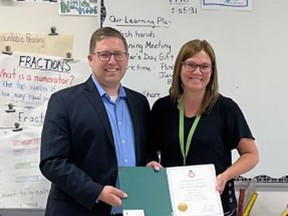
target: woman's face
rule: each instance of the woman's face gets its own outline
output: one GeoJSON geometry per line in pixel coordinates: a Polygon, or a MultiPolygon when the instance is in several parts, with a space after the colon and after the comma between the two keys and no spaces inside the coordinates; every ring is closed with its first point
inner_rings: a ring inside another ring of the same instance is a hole
{"type": "Polygon", "coordinates": [[[211,60],[209,56],[206,52],[202,50],[190,58],[189,58],[182,64],[181,71],[180,75],[183,86],[184,93],[185,91],[196,92],[200,92],[204,93],[207,86],[210,80],[212,71],[212,67],[211,60]]]}

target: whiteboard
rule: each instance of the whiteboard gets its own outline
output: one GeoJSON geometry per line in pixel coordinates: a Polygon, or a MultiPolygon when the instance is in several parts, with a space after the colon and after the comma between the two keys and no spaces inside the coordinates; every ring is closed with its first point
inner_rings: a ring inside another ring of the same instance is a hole
{"type": "MultiPolygon", "coordinates": [[[[137,89],[147,96],[152,105],[158,98],[168,94],[168,90],[171,84],[173,63],[179,49],[187,41],[193,39],[204,39],[210,42],[215,50],[217,58],[217,64],[219,75],[220,93],[234,99],[241,107],[255,137],[260,151],[260,161],[256,168],[246,174],[245,177],[250,178],[255,176],[270,177],[274,179],[283,179],[283,182],[288,182],[288,169],[285,160],[288,149],[287,125],[288,115],[288,103],[286,99],[288,94],[288,66],[287,55],[288,41],[287,14],[288,1],[284,0],[271,1],[267,0],[253,0],[253,11],[217,10],[203,10],[200,6],[200,1],[188,0],[144,0],[107,0],[102,7],[101,25],[106,26],[113,26],[120,30],[126,37],[130,46],[130,64],[123,82],[128,86],[137,89]],[[182,7],[190,8],[188,13],[180,13],[182,7]]],[[[237,157],[236,153],[233,153],[233,158],[237,157]]]]}

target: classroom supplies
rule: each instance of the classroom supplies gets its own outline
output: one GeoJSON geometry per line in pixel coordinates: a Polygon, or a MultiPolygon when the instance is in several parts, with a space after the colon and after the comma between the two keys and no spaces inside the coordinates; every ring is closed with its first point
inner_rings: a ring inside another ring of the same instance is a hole
{"type": "Polygon", "coordinates": [[[282,213],[281,216],[288,216],[288,203],[285,209],[282,213]]]}
{"type": "Polygon", "coordinates": [[[250,198],[245,209],[243,213],[243,216],[249,216],[252,208],[258,196],[258,193],[254,191],[253,191],[250,196],[250,198]]]}
{"type": "Polygon", "coordinates": [[[255,191],[255,186],[257,182],[257,180],[255,177],[251,179],[249,184],[246,190],[246,192],[243,205],[243,209],[245,209],[247,206],[248,202],[250,198],[251,193],[254,191],[255,191]]]}
{"type": "Polygon", "coordinates": [[[237,216],[242,216],[243,214],[243,207],[245,195],[245,190],[244,188],[240,188],[239,191],[238,207],[237,212],[237,216]]]}

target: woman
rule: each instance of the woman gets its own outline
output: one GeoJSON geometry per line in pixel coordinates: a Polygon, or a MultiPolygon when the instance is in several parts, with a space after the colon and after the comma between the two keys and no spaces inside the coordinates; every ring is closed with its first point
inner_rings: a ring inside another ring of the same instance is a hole
{"type": "Polygon", "coordinates": [[[259,157],[255,141],[243,114],[238,105],[231,99],[219,94],[218,78],[215,53],[211,45],[205,40],[193,40],[184,44],[180,50],[176,59],[174,68],[172,85],[169,92],[169,96],[158,99],[152,107],[152,138],[153,150],[161,153],[161,163],[163,167],[179,166],[183,165],[214,164],[217,176],[217,189],[221,195],[222,204],[225,215],[236,215],[236,211],[237,203],[235,195],[233,179],[238,176],[252,169],[258,162],[259,157]],[[232,165],[231,152],[232,149],[237,149],[240,156],[232,165]]]}

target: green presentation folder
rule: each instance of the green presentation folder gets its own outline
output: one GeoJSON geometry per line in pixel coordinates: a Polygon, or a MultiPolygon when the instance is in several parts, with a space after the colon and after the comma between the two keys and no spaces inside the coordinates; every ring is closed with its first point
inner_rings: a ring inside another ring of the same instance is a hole
{"type": "Polygon", "coordinates": [[[135,210],[143,209],[146,216],[171,216],[173,211],[170,198],[168,182],[166,170],[167,169],[163,168],[159,171],[155,171],[152,167],[119,167],[119,173],[120,187],[124,192],[128,194],[127,198],[122,200],[123,210],[128,210],[137,209],[135,210]]]}

